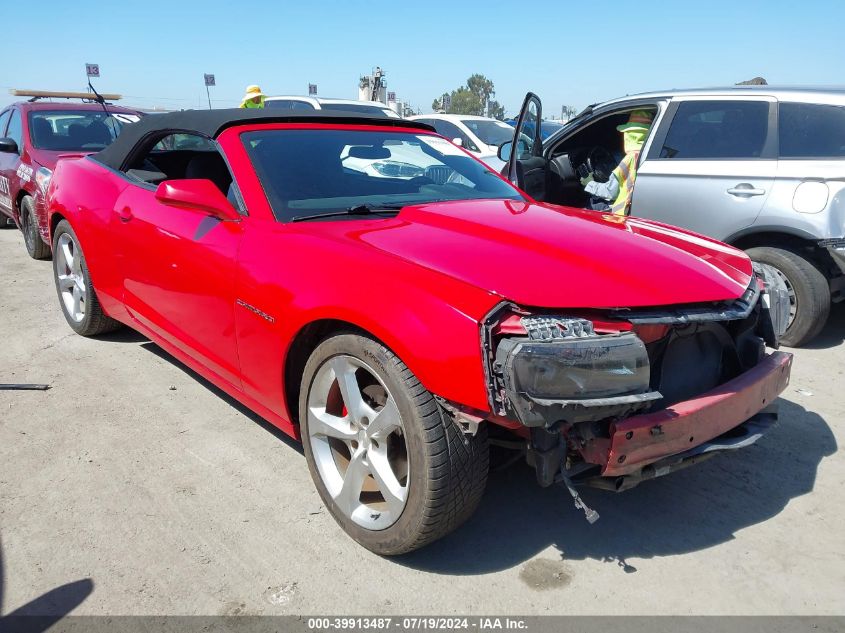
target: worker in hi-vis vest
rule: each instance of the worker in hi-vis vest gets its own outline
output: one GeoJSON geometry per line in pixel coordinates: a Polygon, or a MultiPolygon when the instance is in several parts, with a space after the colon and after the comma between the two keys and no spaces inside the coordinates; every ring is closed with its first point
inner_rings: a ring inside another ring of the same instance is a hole
{"type": "Polygon", "coordinates": [[[246,88],[246,93],[239,107],[242,108],[265,108],[264,100],[265,96],[258,85],[251,85],[246,88]]]}
{"type": "Polygon", "coordinates": [[[625,215],[629,214],[639,155],[650,128],[653,118],[653,113],[645,110],[635,110],[630,115],[627,123],[617,126],[617,130],[622,133],[623,137],[625,156],[605,183],[595,182],[593,172],[581,179],[581,183],[584,187],[586,192],[599,199],[591,201],[591,208],[595,210],[608,211],[616,215],[625,215]]]}

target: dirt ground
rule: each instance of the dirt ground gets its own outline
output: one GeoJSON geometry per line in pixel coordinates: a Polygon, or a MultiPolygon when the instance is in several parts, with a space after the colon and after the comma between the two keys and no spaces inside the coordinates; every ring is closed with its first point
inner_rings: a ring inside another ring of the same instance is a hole
{"type": "Polygon", "coordinates": [[[396,559],[377,558],[346,537],[324,509],[312,484],[300,447],[140,336],[128,330],[96,340],[73,335],[60,313],[48,263],[28,259],[18,230],[0,230],[0,383],[50,383],[47,392],[0,391],[0,596],[2,613],[154,614],[845,614],[845,460],[836,447],[845,440],[845,305],[837,306],[827,330],[807,349],[796,350],[792,382],[782,396],[780,425],[756,445],[620,494],[587,490],[583,497],[601,513],[601,520],[590,527],[562,489],[539,490],[528,467],[518,466],[492,475],[480,510],[461,530],[422,551],[396,559]]]}

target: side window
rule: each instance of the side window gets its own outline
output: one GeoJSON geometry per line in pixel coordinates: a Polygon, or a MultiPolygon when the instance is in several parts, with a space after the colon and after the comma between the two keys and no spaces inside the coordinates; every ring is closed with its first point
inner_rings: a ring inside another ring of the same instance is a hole
{"type": "Polygon", "coordinates": [[[6,126],[9,120],[11,113],[10,109],[0,114],[0,137],[4,137],[6,136],[5,132],[6,126]]]}
{"type": "Polygon", "coordinates": [[[779,103],[779,158],[845,158],[845,107],[828,105],[797,103],[779,103]]]}
{"type": "Polygon", "coordinates": [[[210,139],[197,135],[182,133],[168,135],[161,140],[153,147],[152,152],[156,152],[176,150],[216,151],[216,147],[210,139]]]}
{"type": "Polygon", "coordinates": [[[140,155],[126,172],[130,177],[143,183],[156,185],[165,180],[180,179],[210,179],[236,207],[233,179],[226,163],[214,142],[203,136],[185,133],[178,133],[165,136],[156,142],[151,148],[140,155]]]}
{"type": "Polygon", "coordinates": [[[310,103],[301,101],[291,101],[291,109],[295,111],[312,111],[316,109],[310,103]]]}
{"type": "Polygon", "coordinates": [[[680,103],[664,141],[658,157],[664,159],[752,159],[761,157],[767,139],[769,103],[764,101],[686,101],[680,103]]]}
{"type": "Polygon", "coordinates": [[[537,135],[539,115],[539,109],[538,102],[535,97],[529,103],[525,113],[520,131],[520,136],[517,142],[517,153],[516,160],[521,161],[532,158],[535,154],[535,148],[534,146],[537,141],[537,135]]]}
{"type": "Polygon", "coordinates": [[[292,101],[288,100],[281,100],[275,99],[273,100],[265,100],[265,109],[284,110],[292,110],[292,101]]]}
{"type": "Polygon", "coordinates": [[[22,144],[23,138],[21,117],[19,111],[15,109],[16,110],[12,110],[11,117],[6,134],[6,136],[15,140],[20,151],[22,151],[22,144]]]}
{"type": "Polygon", "coordinates": [[[450,122],[438,119],[432,120],[432,122],[437,132],[450,140],[457,138],[461,139],[463,148],[472,151],[478,151],[478,149],[465,133],[460,130],[456,125],[450,122]]]}
{"type": "Polygon", "coordinates": [[[279,100],[271,100],[265,101],[265,108],[277,110],[296,111],[313,111],[315,108],[309,103],[301,101],[286,99],[281,99],[279,100]]]}

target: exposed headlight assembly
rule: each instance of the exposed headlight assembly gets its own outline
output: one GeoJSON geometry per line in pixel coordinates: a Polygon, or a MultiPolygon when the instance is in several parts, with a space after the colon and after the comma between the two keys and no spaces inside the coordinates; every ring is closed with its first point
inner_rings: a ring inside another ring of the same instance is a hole
{"type": "Polygon", "coordinates": [[[42,195],[46,195],[52,175],[52,171],[44,166],[38,168],[35,174],[35,179],[38,190],[42,195]]]}
{"type": "Polygon", "coordinates": [[[503,338],[496,351],[496,371],[500,373],[509,405],[520,421],[528,426],[550,425],[562,420],[570,423],[628,413],[645,407],[649,401],[662,398],[658,392],[649,391],[650,367],[645,344],[632,332],[610,335],[596,335],[588,321],[577,319],[558,319],[545,317],[540,325],[543,336],[537,336],[538,324],[533,321],[524,324],[529,337],[503,338]]]}
{"type": "Polygon", "coordinates": [[[411,178],[425,175],[425,169],[416,165],[397,161],[380,161],[372,163],[372,166],[375,171],[384,176],[402,178],[411,178]]]}

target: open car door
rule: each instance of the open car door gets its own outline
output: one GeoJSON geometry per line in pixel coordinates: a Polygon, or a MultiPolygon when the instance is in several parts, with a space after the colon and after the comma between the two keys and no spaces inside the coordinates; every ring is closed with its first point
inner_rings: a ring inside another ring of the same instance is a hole
{"type": "Polygon", "coordinates": [[[544,158],[540,125],[542,118],[542,108],[540,98],[530,92],[525,97],[517,122],[512,142],[503,144],[499,151],[499,157],[507,162],[507,177],[516,185],[535,199],[544,201],[546,194],[547,170],[547,160],[544,158]]]}

